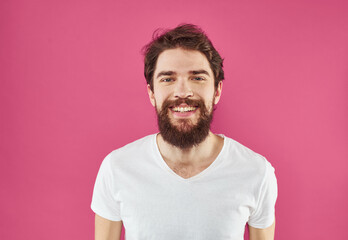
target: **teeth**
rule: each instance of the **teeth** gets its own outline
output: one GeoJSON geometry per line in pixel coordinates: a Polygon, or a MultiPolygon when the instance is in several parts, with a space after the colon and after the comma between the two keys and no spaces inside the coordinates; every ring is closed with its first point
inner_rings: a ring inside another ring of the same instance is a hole
{"type": "Polygon", "coordinates": [[[176,112],[187,112],[196,110],[196,107],[174,107],[172,110],[176,112]]]}

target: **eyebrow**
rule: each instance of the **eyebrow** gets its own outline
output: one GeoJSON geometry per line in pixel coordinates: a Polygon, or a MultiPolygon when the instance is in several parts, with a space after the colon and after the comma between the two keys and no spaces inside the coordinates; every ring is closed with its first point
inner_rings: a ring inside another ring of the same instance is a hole
{"type": "Polygon", "coordinates": [[[202,69],[203,70],[197,70],[189,71],[189,73],[195,75],[204,74],[208,76],[210,76],[208,72],[207,71],[202,69]]]}
{"type": "MultiPolygon", "coordinates": [[[[176,75],[176,72],[172,71],[162,71],[157,74],[156,78],[158,78],[162,76],[171,76],[176,75]]],[[[204,74],[208,76],[210,76],[208,72],[207,71],[202,69],[203,70],[195,70],[189,71],[190,74],[195,75],[204,74]]]]}
{"type": "Polygon", "coordinates": [[[157,78],[161,77],[162,76],[170,76],[175,75],[177,74],[173,71],[162,71],[158,73],[156,77],[157,78]]]}

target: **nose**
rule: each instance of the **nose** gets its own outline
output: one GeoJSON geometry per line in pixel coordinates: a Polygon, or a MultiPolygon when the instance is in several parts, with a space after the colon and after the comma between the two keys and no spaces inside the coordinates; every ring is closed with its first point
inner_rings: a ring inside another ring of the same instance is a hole
{"type": "Polygon", "coordinates": [[[193,97],[193,92],[186,80],[182,79],[178,79],[176,83],[174,94],[174,97],[177,98],[184,98],[193,97]]]}

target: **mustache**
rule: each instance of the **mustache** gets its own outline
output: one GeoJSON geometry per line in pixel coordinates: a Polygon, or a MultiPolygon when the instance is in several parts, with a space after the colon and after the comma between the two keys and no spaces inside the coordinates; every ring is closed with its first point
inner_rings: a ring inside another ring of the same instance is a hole
{"type": "Polygon", "coordinates": [[[193,106],[201,108],[204,106],[205,106],[204,101],[200,99],[184,99],[168,100],[168,99],[164,101],[162,107],[163,110],[174,107],[176,107],[182,104],[186,104],[190,106],[193,106]]]}

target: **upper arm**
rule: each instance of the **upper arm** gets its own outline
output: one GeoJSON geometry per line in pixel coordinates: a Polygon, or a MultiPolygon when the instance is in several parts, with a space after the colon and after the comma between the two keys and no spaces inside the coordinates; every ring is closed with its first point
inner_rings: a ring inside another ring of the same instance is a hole
{"type": "Polygon", "coordinates": [[[121,233],[122,227],[122,221],[112,221],[104,218],[96,214],[95,215],[95,240],[120,240],[121,233]]]}
{"type": "Polygon", "coordinates": [[[271,226],[264,229],[256,228],[253,227],[249,225],[249,239],[252,240],[274,240],[275,226],[275,221],[271,226]]]}

